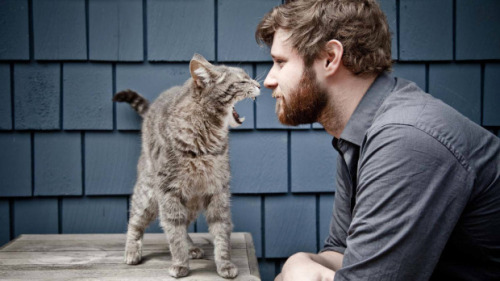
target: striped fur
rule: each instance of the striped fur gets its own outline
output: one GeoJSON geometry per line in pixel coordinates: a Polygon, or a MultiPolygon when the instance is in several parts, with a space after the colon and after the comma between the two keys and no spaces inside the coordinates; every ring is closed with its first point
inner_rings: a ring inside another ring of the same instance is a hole
{"type": "Polygon", "coordinates": [[[113,101],[118,102],[125,102],[129,103],[132,108],[142,117],[144,117],[145,113],[148,111],[149,107],[149,102],[142,96],[136,92],[129,89],[117,93],[113,98],[113,101]]]}
{"type": "MultiPolygon", "coordinates": [[[[142,237],[145,229],[153,219],[159,216],[161,225],[166,234],[172,256],[173,264],[169,269],[170,275],[176,277],[186,276],[189,272],[189,258],[202,258],[203,250],[193,244],[187,233],[187,226],[197,218],[199,211],[204,211],[210,232],[214,237],[214,253],[217,270],[220,276],[233,279],[237,274],[237,268],[230,260],[230,234],[232,230],[229,183],[230,175],[228,149],[228,126],[234,118],[232,111],[235,103],[245,98],[253,98],[259,94],[259,84],[248,77],[242,69],[223,66],[213,66],[199,55],[195,55],[190,64],[191,78],[182,86],[174,87],[162,93],[151,105],[147,111],[142,107],[143,116],[142,133],[142,150],[138,165],[138,175],[131,202],[125,256],[125,263],[130,264],[138,264],[141,259],[142,237]]],[[[138,95],[131,91],[126,91],[116,94],[120,99],[133,102],[138,99],[138,95]]],[[[146,103],[137,101],[136,105],[146,103]]]]}

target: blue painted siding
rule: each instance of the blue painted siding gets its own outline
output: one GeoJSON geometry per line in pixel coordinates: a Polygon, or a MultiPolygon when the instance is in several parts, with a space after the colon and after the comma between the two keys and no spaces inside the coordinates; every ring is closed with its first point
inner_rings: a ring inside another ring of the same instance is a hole
{"type": "Polygon", "coordinates": [[[0,245],[2,245],[10,241],[10,205],[8,200],[0,200],[0,245]]]}
{"type": "Polygon", "coordinates": [[[500,1],[494,0],[483,0],[479,1],[469,0],[456,0],[456,56],[457,60],[470,60],[493,59],[500,59],[500,36],[497,35],[500,28],[500,1]]]}
{"type": "Polygon", "coordinates": [[[234,224],[234,232],[250,232],[253,239],[257,257],[262,257],[262,230],[263,228],[261,218],[262,215],[261,210],[261,196],[232,196],[231,206],[232,216],[234,224]]]}
{"type": "Polygon", "coordinates": [[[316,252],[317,248],[316,233],[316,203],[315,196],[311,195],[288,195],[284,196],[270,196],[265,199],[265,256],[271,258],[280,258],[287,257],[299,251],[316,252]]]}
{"type": "Polygon", "coordinates": [[[330,228],[330,224],[332,216],[334,204],[334,195],[325,194],[321,195],[320,194],[318,210],[319,208],[319,234],[318,249],[322,248],[327,237],[328,237],[330,228]]]}
{"type": "MultiPolygon", "coordinates": [[[[106,0],[5,0],[0,4],[0,245],[23,233],[70,233],[125,232],[129,199],[135,183],[137,161],[140,154],[140,131],[142,119],[127,105],[110,101],[115,92],[130,88],[152,101],[164,90],[184,83],[190,76],[188,62],[196,51],[214,62],[240,67],[262,83],[271,67],[268,49],[259,47],[254,41],[255,24],[280,0],[106,0]]],[[[256,101],[244,100],[234,107],[246,119],[242,126],[230,130],[230,151],[233,229],[252,233],[263,280],[273,280],[289,255],[297,251],[316,251],[321,248],[328,231],[335,192],[336,151],[331,147],[331,138],[318,123],[294,127],[282,125],[277,119],[271,90],[263,88],[256,101]]],[[[500,32],[500,2],[495,0],[378,0],[392,31],[392,52],[394,75],[410,80],[500,137],[500,32]]],[[[203,215],[189,227],[189,232],[207,232],[208,228],[203,215]]],[[[163,232],[157,220],[146,231],[163,232]]]]}
{"type": "Polygon", "coordinates": [[[292,131],[291,134],[291,188],[292,192],[335,192],[335,182],[337,155],[331,144],[333,137],[324,131],[292,131]]]}
{"type": "Polygon", "coordinates": [[[388,22],[391,33],[392,42],[391,43],[391,50],[392,60],[398,60],[398,32],[397,13],[397,9],[396,0],[378,0],[379,4],[382,10],[385,14],[388,22]]]}
{"type": "Polygon", "coordinates": [[[58,222],[58,200],[51,198],[31,198],[27,199],[18,199],[14,201],[13,213],[12,216],[13,220],[14,238],[22,234],[55,234],[59,233],[58,222]]]}
{"type": "Polygon", "coordinates": [[[0,36],[0,60],[29,60],[29,29],[28,25],[29,23],[28,18],[29,14],[28,5],[28,0],[4,0],[0,2],[0,23],[1,21],[0,36]]]}
{"type": "Polygon", "coordinates": [[[288,188],[287,179],[288,172],[287,167],[287,144],[288,146],[287,132],[283,131],[276,131],[262,132],[259,131],[255,132],[230,132],[230,161],[232,177],[231,182],[231,189],[233,193],[286,193],[288,188]]]}
{"type": "Polygon", "coordinates": [[[123,197],[103,198],[66,198],[62,200],[62,233],[125,233],[127,224],[127,198],[123,197]]]}
{"type": "Polygon", "coordinates": [[[75,0],[71,1],[63,0],[38,0],[33,2],[33,11],[34,55],[36,60],[83,60],[87,59],[87,49],[85,5],[85,0],[75,0]]]}
{"type": "Polygon", "coordinates": [[[10,72],[10,68],[9,64],[0,64],[0,130],[12,130],[12,122],[11,89],[10,72]]]}
{"type": "Polygon", "coordinates": [[[15,128],[20,129],[47,130],[60,129],[60,65],[55,63],[36,63],[34,64],[18,64],[14,65],[14,101],[15,123],[15,128]]]}
{"type": "Polygon", "coordinates": [[[82,169],[81,150],[81,135],[77,132],[45,132],[43,133],[34,133],[34,196],[82,195],[82,182],[81,173],[82,169]]]}
{"type": "Polygon", "coordinates": [[[426,77],[426,68],[425,64],[421,63],[397,63],[393,65],[393,71],[394,69],[393,76],[399,77],[415,82],[419,87],[425,91],[427,86],[426,77]]]}
{"type": "Polygon", "coordinates": [[[89,60],[112,61],[142,61],[144,56],[143,45],[143,4],[142,0],[130,0],[126,1],[114,0],[109,1],[89,0],[89,60]]]}
{"type": "Polygon", "coordinates": [[[488,126],[500,126],[500,78],[500,63],[487,63],[485,67],[484,88],[483,113],[483,125],[488,126]]]}
{"type": "Polygon", "coordinates": [[[31,145],[31,138],[30,133],[8,132],[2,132],[0,135],[0,159],[1,166],[0,173],[1,184],[0,185],[0,197],[27,196],[31,196],[32,194],[31,145]]]}
{"type": "Polygon", "coordinates": [[[153,61],[189,61],[195,52],[204,56],[208,60],[215,60],[215,24],[214,17],[215,13],[214,0],[192,0],[188,1],[166,0],[147,0],[147,20],[148,60],[153,61]],[[189,34],[189,36],[181,36],[184,34],[189,34]]]}
{"type": "Polygon", "coordinates": [[[275,6],[281,4],[281,0],[256,0],[252,1],[242,0],[218,0],[218,61],[270,61],[269,48],[261,48],[256,44],[254,35],[256,26],[261,18],[270,10],[275,6]]]}
{"type": "Polygon", "coordinates": [[[78,129],[83,130],[87,129],[96,130],[113,130],[112,83],[112,67],[110,64],[82,63],[68,63],[63,65],[63,128],[70,130],[78,129]]]}
{"type": "MultiPolygon", "coordinates": [[[[118,92],[127,89],[131,89],[138,92],[151,102],[160,95],[160,93],[176,85],[181,85],[190,77],[188,64],[147,64],[143,65],[137,64],[118,64],[116,68],[116,88],[118,92]]],[[[117,103],[116,108],[117,129],[122,130],[140,130],[142,120],[138,114],[131,108],[129,104],[123,103],[117,103]]]]}
{"type": "Polygon", "coordinates": [[[399,59],[404,61],[411,60],[421,61],[424,60],[449,60],[453,59],[453,0],[440,0],[442,1],[426,0],[417,1],[411,0],[400,0],[400,18],[399,29],[400,35],[399,42],[400,46],[399,53],[399,59]]]}
{"type": "Polygon", "coordinates": [[[429,70],[429,93],[455,108],[461,113],[476,123],[480,124],[481,112],[481,69],[479,64],[459,64],[440,63],[436,64],[431,64],[429,70]]]}
{"type": "Polygon", "coordinates": [[[113,132],[111,133],[89,132],[85,134],[85,194],[90,195],[124,195],[131,194],[136,180],[137,163],[140,153],[140,135],[136,132],[113,132]]]}

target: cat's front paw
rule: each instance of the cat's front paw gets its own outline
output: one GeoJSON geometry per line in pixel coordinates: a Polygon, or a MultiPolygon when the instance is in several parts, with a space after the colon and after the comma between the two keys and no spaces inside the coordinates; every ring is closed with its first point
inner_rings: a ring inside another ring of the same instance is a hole
{"type": "Polygon", "coordinates": [[[222,262],[220,266],[218,264],[217,267],[217,271],[220,276],[224,278],[235,278],[238,274],[238,270],[236,266],[231,262],[229,261],[224,261],[226,262],[222,262]]]}
{"type": "Polygon", "coordinates": [[[127,250],[125,253],[125,257],[124,259],[126,264],[133,265],[134,265],[138,264],[141,260],[141,252],[136,250],[135,251],[127,250]]]}
{"type": "Polygon", "coordinates": [[[192,247],[194,248],[189,249],[189,254],[190,258],[195,259],[201,259],[203,257],[204,253],[204,252],[201,248],[197,247],[192,247]]]}
{"type": "Polygon", "coordinates": [[[141,243],[127,241],[125,252],[124,260],[126,264],[132,265],[136,265],[137,264],[141,261],[142,255],[142,247],[141,243]]]}
{"type": "Polygon", "coordinates": [[[169,268],[169,272],[170,276],[175,277],[175,278],[187,276],[189,273],[189,269],[187,266],[177,265],[173,265],[169,268]]]}

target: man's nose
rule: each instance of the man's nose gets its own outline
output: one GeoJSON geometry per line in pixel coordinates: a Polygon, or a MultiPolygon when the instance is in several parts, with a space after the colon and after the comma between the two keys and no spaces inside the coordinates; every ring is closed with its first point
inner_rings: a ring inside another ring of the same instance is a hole
{"type": "Polygon", "coordinates": [[[264,82],[264,85],[266,88],[273,89],[277,87],[277,81],[273,76],[272,78],[271,73],[269,73],[266,78],[264,82]]]}

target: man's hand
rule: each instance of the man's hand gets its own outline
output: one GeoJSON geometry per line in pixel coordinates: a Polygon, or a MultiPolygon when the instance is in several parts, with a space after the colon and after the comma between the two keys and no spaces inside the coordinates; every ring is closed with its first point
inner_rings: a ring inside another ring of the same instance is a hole
{"type": "Polygon", "coordinates": [[[325,280],[332,281],[336,270],[341,268],[343,255],[335,252],[324,252],[320,254],[302,253],[295,254],[288,259],[284,265],[281,273],[276,277],[275,281],[295,281],[293,280],[302,281],[321,281],[325,280]]]}

